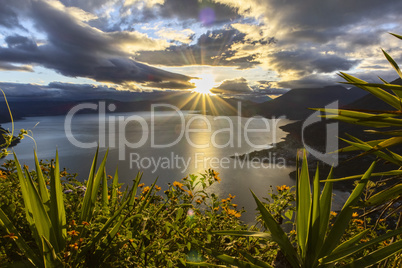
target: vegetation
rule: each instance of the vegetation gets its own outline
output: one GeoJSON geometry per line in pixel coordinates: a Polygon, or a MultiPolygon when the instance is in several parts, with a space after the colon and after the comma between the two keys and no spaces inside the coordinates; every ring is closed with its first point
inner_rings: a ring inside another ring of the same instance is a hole
{"type": "MultiPolygon", "coordinates": [[[[397,129],[369,132],[389,136],[381,140],[365,141],[352,137],[347,141],[350,145],[340,151],[363,151],[358,157],[373,153],[377,158],[364,174],[334,179],[331,172],[323,179],[318,169],[310,183],[306,152],[302,151],[298,166],[296,187],[281,186],[271,189],[263,202],[252,193],[258,208],[257,225],[245,226],[239,219],[243,211],[237,208],[233,195],[223,199],[207,190],[211,185],[220,181],[219,174],[213,170],[207,170],[204,174],[192,175],[168,185],[168,189],[162,193],[156,181],[150,187],[141,182],[142,173],[138,173],[130,187],[122,188],[117,168],[112,177],[105,170],[107,152],[100,162],[96,151],[88,179],[84,182],[76,181],[76,174],[71,174],[66,170],[61,170],[57,151],[55,159],[48,162],[39,160],[34,153],[35,165],[33,171],[26,166],[22,167],[14,153],[14,160],[4,162],[0,172],[0,266],[5,267],[224,267],[230,266],[245,267],[364,267],[375,265],[382,267],[402,267],[401,212],[401,201],[402,187],[400,181],[402,157],[389,148],[402,143],[402,132],[398,128],[402,125],[402,86],[391,84],[382,79],[382,84],[368,83],[346,74],[340,74],[350,84],[358,86],[391,105],[395,109],[391,111],[363,111],[332,109],[317,109],[325,113],[324,117],[376,128],[393,127],[397,129]],[[356,181],[353,191],[341,210],[337,212],[331,211],[333,183],[351,179],[356,181]],[[375,173],[375,167],[384,161],[394,164],[397,168],[387,172],[375,173]],[[370,179],[378,176],[383,179],[374,182],[370,179]]],[[[395,61],[385,52],[383,53],[402,79],[402,73],[395,61]]],[[[6,148],[13,138],[6,138],[6,148]]]]}

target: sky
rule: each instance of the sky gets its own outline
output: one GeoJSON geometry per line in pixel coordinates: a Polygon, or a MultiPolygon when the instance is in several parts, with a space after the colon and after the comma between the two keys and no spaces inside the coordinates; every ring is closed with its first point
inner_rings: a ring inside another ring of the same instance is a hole
{"type": "Polygon", "coordinates": [[[0,87],[9,97],[78,99],[92,97],[113,97],[126,99],[141,92],[178,91],[182,92],[203,91],[223,96],[256,95],[280,95],[292,88],[321,87],[342,81],[337,73],[342,71],[373,82],[379,76],[387,80],[395,79],[396,75],[382,54],[381,47],[397,61],[402,62],[402,52],[400,41],[388,33],[402,34],[402,1],[398,0],[304,0],[111,0],[0,0],[0,87]]]}

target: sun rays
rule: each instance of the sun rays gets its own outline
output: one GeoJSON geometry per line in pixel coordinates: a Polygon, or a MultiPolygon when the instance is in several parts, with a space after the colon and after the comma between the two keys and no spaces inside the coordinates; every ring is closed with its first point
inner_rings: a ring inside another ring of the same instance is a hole
{"type": "Polygon", "coordinates": [[[206,74],[202,74],[198,75],[198,77],[191,80],[190,81],[192,84],[193,82],[195,86],[194,91],[195,92],[203,94],[212,94],[210,90],[214,87],[214,76],[211,74],[210,74],[204,73],[206,74]]]}

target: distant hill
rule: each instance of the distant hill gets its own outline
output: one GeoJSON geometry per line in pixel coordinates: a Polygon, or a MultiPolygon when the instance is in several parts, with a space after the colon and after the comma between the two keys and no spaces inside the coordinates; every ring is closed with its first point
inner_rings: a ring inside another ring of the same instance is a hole
{"type": "MultiPolygon", "coordinates": [[[[22,100],[24,101],[12,100],[9,101],[10,108],[13,114],[14,120],[29,116],[40,116],[63,115],[67,114],[70,109],[81,103],[98,103],[105,100],[107,108],[109,104],[114,104],[116,108],[114,112],[123,112],[150,111],[153,104],[169,104],[174,106],[183,110],[189,110],[210,115],[220,115],[233,116],[238,114],[238,103],[241,102],[241,116],[251,116],[255,115],[255,103],[247,100],[242,100],[234,98],[222,98],[215,95],[211,96],[202,96],[204,95],[185,92],[172,92],[169,94],[154,94],[150,95],[145,98],[139,96],[138,100],[123,101],[119,101],[111,99],[104,100],[98,99],[81,101],[67,100],[22,100]]],[[[4,102],[0,102],[0,123],[10,122],[10,117],[7,108],[4,102]]],[[[98,111],[90,109],[82,110],[83,113],[97,113],[98,111]]]]}
{"type": "Polygon", "coordinates": [[[321,88],[305,88],[293,89],[279,97],[268,102],[257,105],[257,113],[262,116],[270,118],[271,117],[278,117],[284,115],[286,118],[294,120],[301,120],[306,118],[313,112],[307,108],[311,107],[323,107],[326,105],[335,101],[339,101],[339,105],[342,106],[350,103],[368,94],[361,89],[355,88],[348,89],[342,86],[336,85],[334,86],[329,86],[321,88]]]}

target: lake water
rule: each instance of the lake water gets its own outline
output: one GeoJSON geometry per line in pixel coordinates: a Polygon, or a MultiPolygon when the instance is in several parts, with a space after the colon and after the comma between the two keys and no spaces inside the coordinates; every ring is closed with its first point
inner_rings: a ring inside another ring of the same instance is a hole
{"type": "MultiPolygon", "coordinates": [[[[65,116],[31,117],[15,122],[15,130],[23,129],[32,130],[36,145],[39,159],[53,159],[58,148],[61,167],[67,167],[70,172],[79,174],[77,179],[86,180],[96,147],[99,143],[101,158],[109,147],[107,173],[113,175],[118,165],[120,182],[130,184],[139,170],[144,172],[143,181],[149,185],[159,176],[158,185],[166,190],[167,184],[193,173],[199,173],[211,167],[220,173],[221,182],[213,185],[210,190],[225,199],[229,194],[236,195],[235,202],[248,211],[243,219],[248,222],[253,220],[256,206],[249,189],[253,190],[259,197],[266,196],[270,186],[283,185],[294,185],[294,181],[290,179],[289,173],[294,170],[294,166],[286,166],[285,160],[271,156],[271,164],[252,161],[242,161],[229,157],[238,154],[242,154],[265,148],[270,144],[277,142],[287,134],[277,128],[291,121],[284,119],[278,120],[258,118],[226,117],[217,117],[175,112],[137,112],[104,115],[92,114],[78,114],[73,116],[69,123],[65,116]]],[[[33,167],[33,150],[35,143],[27,138],[14,148],[20,162],[33,167]]],[[[11,129],[11,124],[3,124],[4,128],[11,129]]]]}

